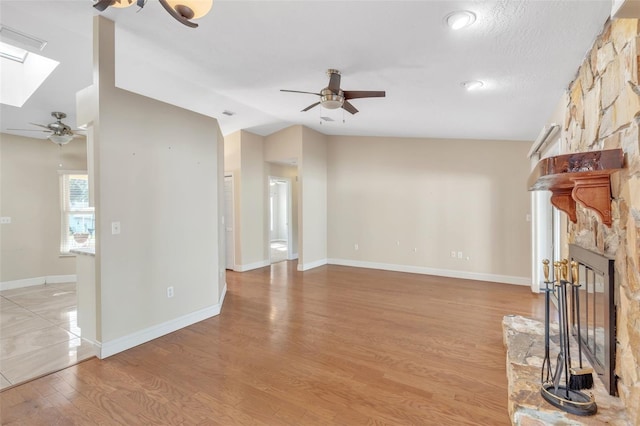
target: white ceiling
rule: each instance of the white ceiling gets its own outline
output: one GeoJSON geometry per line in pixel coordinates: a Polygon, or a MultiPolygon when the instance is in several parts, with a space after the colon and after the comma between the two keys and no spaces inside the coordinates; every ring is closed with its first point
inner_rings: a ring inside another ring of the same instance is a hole
{"type": "MultiPolygon", "coordinates": [[[[533,140],[542,128],[609,15],[612,1],[513,1],[404,1],[216,0],[210,13],[198,21],[200,28],[191,29],[174,20],[155,0],[149,0],[144,10],[110,8],[102,14],[117,22],[116,82],[120,87],[219,119],[224,135],[243,128],[263,136],[293,124],[302,124],[327,134],[489,139],[533,140]],[[279,88],[316,92],[327,86],[326,68],[341,70],[343,90],[386,90],[386,99],[356,99],[351,102],[361,112],[355,115],[316,108],[304,113],[299,111],[317,100],[313,95],[282,93],[279,88]],[[474,26],[454,32],[445,25],[444,18],[451,10],[469,9],[478,15],[474,26]],[[467,93],[459,83],[475,79],[484,80],[486,89],[467,93]],[[337,121],[321,124],[320,115],[330,116],[337,121]],[[232,118],[221,114],[224,109],[237,113],[232,118]]],[[[6,128],[29,128],[29,122],[50,123],[52,110],[68,112],[67,124],[75,125],[75,93],[92,83],[92,17],[97,14],[91,0],[53,1],[0,0],[0,23],[49,41],[43,54],[62,63],[22,108],[0,106],[2,132],[35,136],[35,132],[14,132],[6,128]]]]}

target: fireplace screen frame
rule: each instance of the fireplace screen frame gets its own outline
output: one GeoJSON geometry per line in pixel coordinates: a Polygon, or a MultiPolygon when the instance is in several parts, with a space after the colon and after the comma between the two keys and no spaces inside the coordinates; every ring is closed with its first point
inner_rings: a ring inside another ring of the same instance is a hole
{"type": "MultiPolygon", "coordinates": [[[[579,288],[572,288],[571,301],[575,301],[575,290],[580,298],[581,337],[578,333],[575,310],[572,302],[571,314],[572,329],[575,337],[581,339],[583,353],[588,358],[596,372],[606,387],[610,395],[617,395],[615,368],[616,336],[616,310],[614,260],[610,258],[570,243],[569,248],[569,256],[571,261],[576,261],[579,266],[579,288]],[[602,332],[602,336],[597,335],[602,332]]],[[[572,361],[576,362],[578,357],[574,356],[572,361]]]]}

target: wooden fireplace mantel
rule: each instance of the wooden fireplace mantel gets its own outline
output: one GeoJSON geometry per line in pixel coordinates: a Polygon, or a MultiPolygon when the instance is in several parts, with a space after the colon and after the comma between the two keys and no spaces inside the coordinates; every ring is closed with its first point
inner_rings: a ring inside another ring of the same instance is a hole
{"type": "Polygon", "coordinates": [[[594,211],[606,226],[611,226],[611,199],[610,178],[611,174],[623,168],[624,155],[622,149],[607,150],[575,153],[546,158],[540,160],[529,176],[528,185],[530,191],[539,190],[548,190],[552,192],[551,201],[553,205],[567,214],[572,222],[577,222],[576,207],[576,202],[594,211]]]}

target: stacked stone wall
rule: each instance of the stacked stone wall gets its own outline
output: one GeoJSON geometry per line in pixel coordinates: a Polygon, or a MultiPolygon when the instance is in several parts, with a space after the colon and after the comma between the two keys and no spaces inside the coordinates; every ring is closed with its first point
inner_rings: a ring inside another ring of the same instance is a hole
{"type": "Polygon", "coordinates": [[[575,79],[569,86],[562,137],[562,145],[567,153],[619,148],[625,152],[625,170],[612,174],[612,226],[608,227],[602,224],[595,213],[578,205],[577,224],[570,223],[568,227],[568,242],[615,258],[616,279],[617,325],[616,373],[618,377],[618,391],[633,424],[640,424],[640,130],[640,89],[638,76],[640,56],[640,21],[636,19],[625,19],[608,22],[579,69],[575,79]]]}

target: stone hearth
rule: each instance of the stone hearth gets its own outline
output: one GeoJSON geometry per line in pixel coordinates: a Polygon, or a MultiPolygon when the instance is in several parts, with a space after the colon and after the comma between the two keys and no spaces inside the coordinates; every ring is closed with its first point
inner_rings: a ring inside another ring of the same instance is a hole
{"type": "MultiPolygon", "coordinates": [[[[627,417],[623,402],[618,398],[609,395],[601,381],[594,376],[594,388],[583,392],[592,393],[598,406],[598,412],[595,416],[582,417],[563,412],[546,402],[540,395],[540,378],[542,362],[544,357],[544,323],[539,321],[519,316],[504,316],[503,321],[503,337],[507,355],[506,363],[508,382],[508,408],[512,424],[528,426],[565,425],[604,425],[626,426],[632,424],[627,417]]],[[[558,353],[558,324],[552,322],[550,329],[550,355],[553,367],[555,367],[555,359],[558,353]]],[[[573,338],[571,344],[572,360],[576,366],[578,350],[577,343],[573,338]]],[[[583,357],[583,365],[590,365],[583,357]]]]}

